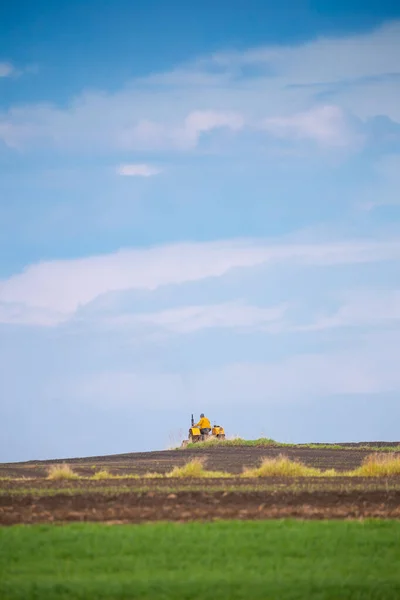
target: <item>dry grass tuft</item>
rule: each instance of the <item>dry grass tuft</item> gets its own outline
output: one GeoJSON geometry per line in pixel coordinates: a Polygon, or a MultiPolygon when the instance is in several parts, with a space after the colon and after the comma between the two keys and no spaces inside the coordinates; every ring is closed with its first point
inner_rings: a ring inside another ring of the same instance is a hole
{"type": "Polygon", "coordinates": [[[196,457],[184,465],[180,467],[176,466],[166,475],[167,477],[184,478],[224,478],[231,477],[230,473],[214,471],[209,471],[204,468],[206,462],[204,457],[196,457]]]}
{"type": "Polygon", "coordinates": [[[107,469],[102,469],[89,478],[92,480],[101,480],[114,479],[122,480],[133,479],[137,480],[144,479],[153,479],[166,477],[163,474],[154,472],[149,472],[142,475],[131,473],[126,473],[118,475],[110,473],[107,469]]]}
{"type": "Polygon", "coordinates": [[[400,475],[400,457],[398,454],[390,453],[386,454],[371,454],[366,457],[360,467],[348,473],[353,476],[370,477],[386,477],[400,475]]]}
{"type": "Polygon", "coordinates": [[[276,458],[267,458],[263,459],[261,465],[258,467],[244,469],[242,476],[247,478],[270,477],[322,477],[320,476],[328,477],[336,475],[336,473],[333,469],[325,471],[315,468],[307,466],[297,461],[293,461],[287,457],[281,454],[276,458]]]}
{"type": "Polygon", "coordinates": [[[90,477],[93,480],[100,480],[113,479],[118,477],[112,474],[106,469],[100,469],[102,470],[98,471],[90,477]]]}
{"type": "Polygon", "coordinates": [[[19,476],[2,476],[1,478],[0,476],[0,481],[7,481],[7,482],[11,481],[22,482],[20,481],[26,482],[35,481],[36,479],[35,477],[19,476]]]}
{"type": "Polygon", "coordinates": [[[62,465],[56,464],[58,465],[53,465],[49,467],[47,479],[54,480],[69,480],[78,479],[81,477],[73,471],[71,467],[67,464],[60,464],[62,465]]]}

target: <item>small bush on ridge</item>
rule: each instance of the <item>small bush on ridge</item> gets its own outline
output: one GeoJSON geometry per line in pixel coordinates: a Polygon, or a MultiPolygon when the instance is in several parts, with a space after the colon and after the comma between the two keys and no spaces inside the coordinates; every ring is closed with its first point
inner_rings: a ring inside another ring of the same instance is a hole
{"type": "MultiPolygon", "coordinates": [[[[143,475],[144,480],[145,479],[157,479],[165,477],[165,475],[161,473],[155,472],[148,472],[143,475]]],[[[135,476],[138,478],[140,478],[140,476],[135,476]]]]}
{"type": "Polygon", "coordinates": [[[354,476],[371,477],[385,477],[397,475],[400,475],[400,455],[392,453],[390,454],[371,454],[366,457],[360,467],[349,473],[354,476]]]}
{"type": "Polygon", "coordinates": [[[49,467],[47,479],[54,480],[66,480],[79,479],[79,475],[73,471],[71,467],[67,464],[63,464],[59,465],[53,465],[49,467]]]}
{"type": "Polygon", "coordinates": [[[116,476],[112,474],[106,469],[101,469],[101,470],[97,472],[91,476],[91,479],[96,480],[102,480],[116,478],[116,476]]]}
{"type": "Polygon", "coordinates": [[[180,467],[176,466],[166,475],[167,477],[186,478],[226,478],[232,476],[228,473],[224,472],[213,471],[209,471],[204,468],[205,463],[205,459],[203,458],[195,458],[184,465],[180,467]]]}
{"type": "Polygon", "coordinates": [[[293,461],[284,455],[280,454],[277,458],[264,458],[260,466],[258,467],[244,469],[242,477],[309,477],[333,476],[337,473],[333,469],[328,471],[323,471],[319,469],[307,466],[297,461],[293,461]]]}

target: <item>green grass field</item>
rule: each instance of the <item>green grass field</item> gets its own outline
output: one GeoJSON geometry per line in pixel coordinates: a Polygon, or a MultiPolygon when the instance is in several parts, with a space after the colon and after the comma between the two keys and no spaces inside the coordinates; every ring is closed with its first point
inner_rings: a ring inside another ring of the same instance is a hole
{"type": "Polygon", "coordinates": [[[246,521],[232,522],[226,521],[213,523],[118,525],[77,524],[62,526],[17,526],[0,529],[0,599],[5,600],[92,600],[112,599],[193,600],[239,599],[258,600],[390,600],[400,599],[400,522],[396,521],[246,521]]]}

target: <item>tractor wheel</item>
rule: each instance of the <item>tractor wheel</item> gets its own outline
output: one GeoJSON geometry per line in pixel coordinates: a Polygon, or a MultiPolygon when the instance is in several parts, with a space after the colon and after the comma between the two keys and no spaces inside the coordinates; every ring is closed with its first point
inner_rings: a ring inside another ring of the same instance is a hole
{"type": "Polygon", "coordinates": [[[225,434],[218,434],[217,437],[218,439],[223,440],[225,439],[225,434]]]}

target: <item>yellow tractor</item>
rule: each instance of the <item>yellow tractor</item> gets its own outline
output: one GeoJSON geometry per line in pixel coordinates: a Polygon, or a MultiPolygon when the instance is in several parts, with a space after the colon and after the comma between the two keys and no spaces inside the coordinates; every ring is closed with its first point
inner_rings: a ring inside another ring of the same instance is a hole
{"type": "Polygon", "coordinates": [[[219,425],[214,424],[211,431],[202,433],[199,427],[195,426],[193,414],[191,416],[191,426],[189,430],[188,439],[182,441],[182,447],[186,447],[190,443],[204,442],[211,439],[225,439],[225,432],[223,427],[219,425]]]}

